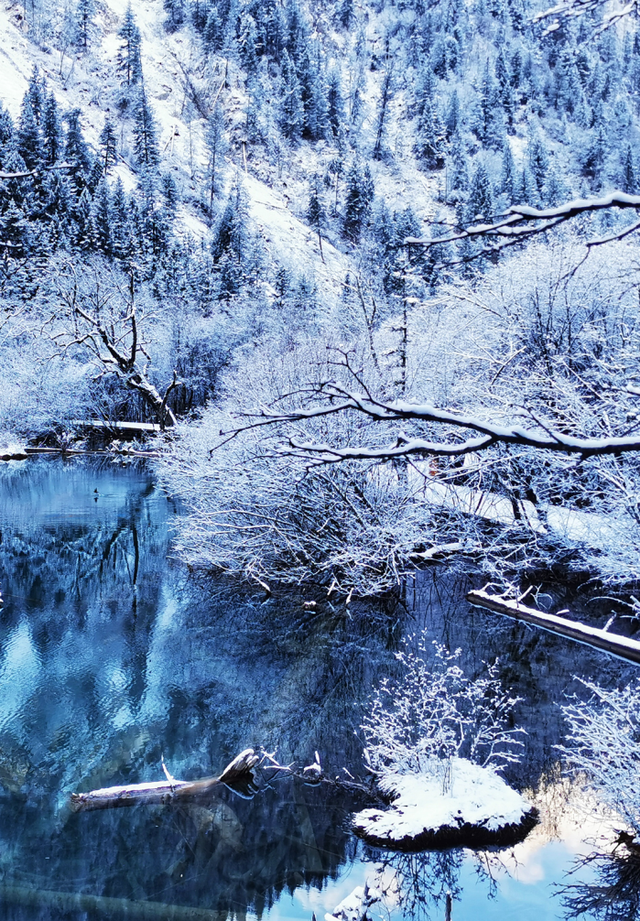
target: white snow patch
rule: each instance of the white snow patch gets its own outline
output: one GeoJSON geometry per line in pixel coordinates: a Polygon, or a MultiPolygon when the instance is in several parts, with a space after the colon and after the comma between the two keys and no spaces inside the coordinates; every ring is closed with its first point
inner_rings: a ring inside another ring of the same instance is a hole
{"type": "Polygon", "coordinates": [[[466,824],[496,831],[506,826],[520,823],[531,808],[528,802],[492,770],[472,763],[468,760],[454,757],[450,762],[434,761],[434,769],[431,773],[411,774],[391,773],[383,777],[379,785],[382,792],[393,796],[394,800],[389,810],[365,809],[354,816],[354,827],[365,836],[386,840],[391,844],[407,838],[415,839],[425,833],[435,832],[444,827],[458,828],[466,824]]]}

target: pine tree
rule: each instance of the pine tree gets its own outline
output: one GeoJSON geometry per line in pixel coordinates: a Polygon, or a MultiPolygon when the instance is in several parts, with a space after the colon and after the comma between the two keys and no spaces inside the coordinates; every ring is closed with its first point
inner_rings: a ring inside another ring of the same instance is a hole
{"type": "Polygon", "coordinates": [[[94,0],[77,0],[76,13],[76,44],[85,51],[87,50],[90,42],[93,22],[93,17],[95,14],[95,5],[94,0]]]}
{"type": "Polygon", "coordinates": [[[321,185],[319,176],[316,173],[311,180],[309,192],[309,201],[307,209],[307,219],[311,227],[320,233],[324,226],[326,215],[321,193],[321,185]]]}
{"type": "Polygon", "coordinates": [[[111,232],[112,220],[111,204],[108,185],[104,177],[98,184],[94,201],[94,222],[96,233],[96,242],[98,247],[106,256],[110,257],[113,253],[113,248],[111,232]]]}
{"type": "Polygon", "coordinates": [[[6,158],[16,152],[16,144],[17,140],[15,127],[12,118],[0,102],[0,168],[6,169],[6,158]]]}
{"type": "Polygon", "coordinates": [[[115,132],[112,123],[107,116],[99,140],[101,155],[101,165],[105,175],[108,175],[110,167],[116,165],[118,160],[117,155],[117,144],[115,132]]]}
{"type": "Polygon", "coordinates": [[[42,138],[43,144],[44,160],[47,165],[52,165],[58,162],[62,154],[64,143],[63,130],[59,115],[57,103],[53,93],[50,93],[45,97],[42,118],[42,138]]]}
{"type": "Polygon", "coordinates": [[[493,188],[486,169],[483,164],[479,162],[472,179],[465,211],[465,218],[467,222],[472,223],[478,220],[488,220],[493,214],[494,209],[493,188]]]}
{"type": "Polygon", "coordinates": [[[17,134],[17,149],[25,164],[27,169],[35,169],[42,161],[44,157],[42,142],[39,128],[34,115],[29,94],[27,93],[23,99],[17,134]]]}
{"type": "Polygon", "coordinates": [[[537,133],[533,133],[528,146],[528,156],[529,166],[539,194],[544,187],[549,163],[549,159],[544,144],[537,133]]]}
{"type": "MultiPolygon", "coordinates": [[[[252,16],[247,16],[243,21],[241,33],[239,40],[240,58],[243,66],[249,76],[254,75],[258,69],[258,54],[257,50],[258,40],[257,26],[252,16]]],[[[209,44],[213,51],[221,49],[224,37],[221,25],[217,30],[217,42],[212,32],[212,38],[209,44]]]]}
{"type": "Polygon", "coordinates": [[[88,147],[83,136],[79,120],[81,113],[79,109],[75,109],[66,115],[67,125],[67,132],[64,153],[64,159],[71,167],[70,174],[76,194],[80,195],[87,184],[93,161],[88,147]]]}
{"type": "Polygon", "coordinates": [[[208,156],[207,177],[207,183],[209,191],[209,209],[213,207],[213,199],[217,190],[225,154],[228,147],[225,134],[224,114],[218,102],[209,121],[206,131],[205,138],[208,156]]]}
{"type": "Polygon", "coordinates": [[[369,220],[374,196],[374,184],[367,164],[363,167],[354,160],[347,174],[346,185],[346,194],[343,221],[343,231],[347,239],[354,242],[358,241],[369,220]]]}
{"type": "Polygon", "coordinates": [[[46,83],[43,77],[41,77],[37,68],[34,68],[27,91],[32,110],[36,123],[40,126],[41,122],[46,92],[46,83]]]}
{"type": "Polygon", "coordinates": [[[627,144],[623,158],[621,184],[622,191],[628,194],[636,194],[637,178],[636,169],[636,165],[634,161],[633,152],[631,145],[627,144]]]}
{"type": "Polygon", "coordinates": [[[455,87],[450,98],[449,105],[444,121],[448,139],[450,139],[457,131],[461,121],[460,103],[458,93],[455,87]]]}
{"type": "Polygon", "coordinates": [[[508,205],[513,204],[517,182],[516,169],[510,145],[507,141],[504,146],[503,152],[502,169],[500,187],[500,191],[506,198],[508,205]]]}
{"type": "Polygon", "coordinates": [[[448,186],[448,200],[454,202],[459,200],[467,190],[468,186],[467,154],[464,142],[460,130],[456,131],[451,140],[450,165],[448,172],[447,182],[448,186]]]}
{"type": "Polygon", "coordinates": [[[345,30],[349,30],[351,27],[354,11],[354,0],[340,0],[340,1],[337,11],[337,18],[339,23],[345,30]]]}
{"type": "Polygon", "coordinates": [[[131,248],[129,217],[129,210],[125,192],[121,179],[117,178],[111,205],[111,246],[113,254],[116,258],[124,259],[130,254],[131,248]]]}
{"type": "Polygon", "coordinates": [[[139,166],[146,170],[156,170],[160,160],[156,135],[155,122],[151,108],[147,102],[144,87],[139,93],[134,114],[134,149],[137,162],[139,166]]]}
{"type": "Polygon", "coordinates": [[[163,0],[163,5],[164,9],[167,14],[167,19],[165,22],[165,27],[168,32],[175,32],[182,26],[186,18],[185,0],[163,0]]]}
{"type": "Polygon", "coordinates": [[[334,138],[337,139],[341,138],[344,130],[345,114],[344,101],[342,91],[342,85],[340,75],[338,69],[334,67],[329,71],[327,78],[327,116],[329,127],[334,138]]]}
{"type": "Polygon", "coordinates": [[[282,94],[280,104],[280,126],[282,133],[286,138],[295,143],[301,138],[304,122],[304,111],[302,102],[300,86],[294,67],[288,54],[285,49],[283,56],[282,65],[282,94]]]}
{"type": "Polygon", "coordinates": [[[239,182],[236,182],[218,223],[212,245],[212,255],[219,274],[219,294],[222,299],[228,300],[239,292],[242,286],[251,254],[248,232],[248,208],[245,194],[239,182]]]}
{"type": "Polygon", "coordinates": [[[118,51],[116,65],[118,70],[127,86],[135,85],[142,81],[141,42],[141,36],[133,15],[130,2],[126,10],[122,25],[118,33],[122,43],[118,51]]]}
{"type": "Polygon", "coordinates": [[[495,75],[498,88],[499,97],[506,115],[509,128],[513,126],[514,104],[511,76],[503,47],[501,47],[495,63],[495,75]]]}
{"type": "Polygon", "coordinates": [[[325,137],[328,129],[328,107],[320,64],[320,52],[318,46],[311,48],[308,44],[300,56],[297,73],[303,110],[303,137],[313,140],[318,140],[325,137]]]}
{"type": "Polygon", "coordinates": [[[445,167],[446,149],[446,129],[440,117],[436,104],[428,100],[418,121],[418,133],[415,148],[416,155],[422,166],[428,170],[439,170],[445,167]]]}
{"type": "MultiPolygon", "coordinates": [[[[224,25],[219,13],[218,9],[214,4],[209,12],[203,35],[206,47],[215,53],[221,51],[224,45],[225,32],[224,25]]],[[[247,44],[249,31],[251,35],[252,53],[256,55],[255,43],[256,45],[256,30],[255,21],[252,16],[247,16],[246,22],[245,45],[247,44]]]]}

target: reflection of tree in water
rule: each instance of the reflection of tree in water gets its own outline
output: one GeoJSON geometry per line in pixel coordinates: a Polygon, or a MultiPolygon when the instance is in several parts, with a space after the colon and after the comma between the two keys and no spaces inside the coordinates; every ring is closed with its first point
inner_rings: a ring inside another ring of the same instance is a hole
{"type": "MultiPolygon", "coordinates": [[[[27,885],[40,891],[79,892],[102,898],[155,902],[170,906],[195,906],[220,912],[220,920],[254,911],[258,916],[283,894],[300,886],[321,888],[354,853],[356,845],[348,830],[348,804],[338,791],[331,793],[287,778],[248,801],[223,790],[200,802],[167,807],[139,807],[70,816],[54,837],[34,848],[30,866],[14,865],[10,879],[13,886],[27,885]]],[[[15,921],[31,921],[31,914],[16,912],[15,921]]]]}
{"type": "MultiPolygon", "coordinates": [[[[377,860],[375,872],[367,881],[371,904],[366,915],[367,919],[383,918],[388,911],[399,912],[404,917],[413,921],[425,921],[455,918],[455,901],[461,899],[463,892],[460,880],[460,873],[464,862],[471,857],[470,852],[459,849],[413,853],[384,852],[368,849],[371,860],[377,860]]],[[[494,873],[501,864],[500,851],[479,851],[473,853],[476,874],[486,885],[488,898],[495,896],[497,889],[494,873]]]]}
{"type": "Polygon", "coordinates": [[[561,887],[559,891],[567,919],[578,918],[586,914],[601,921],[635,921],[640,915],[640,855],[614,849],[613,853],[594,852],[579,862],[573,870],[573,875],[579,876],[581,872],[588,871],[589,875],[595,874],[595,881],[571,883],[561,887]]]}

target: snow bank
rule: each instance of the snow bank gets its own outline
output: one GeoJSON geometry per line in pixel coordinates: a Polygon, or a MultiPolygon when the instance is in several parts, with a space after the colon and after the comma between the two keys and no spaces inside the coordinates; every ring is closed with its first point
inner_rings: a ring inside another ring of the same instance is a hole
{"type": "Polygon", "coordinates": [[[464,845],[510,844],[523,839],[536,822],[537,813],[526,800],[493,771],[454,756],[449,762],[434,762],[434,770],[429,774],[386,774],[379,783],[380,790],[393,801],[388,810],[366,809],[356,814],[354,821],[355,831],[371,844],[407,850],[464,845]]]}

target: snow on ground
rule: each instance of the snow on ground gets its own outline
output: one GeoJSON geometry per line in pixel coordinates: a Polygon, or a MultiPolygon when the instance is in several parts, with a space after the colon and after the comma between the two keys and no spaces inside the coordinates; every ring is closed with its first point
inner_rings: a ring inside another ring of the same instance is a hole
{"type": "Polygon", "coordinates": [[[481,827],[489,831],[497,831],[506,826],[520,824],[531,807],[521,795],[512,789],[493,771],[459,758],[452,758],[450,762],[438,762],[430,774],[389,774],[383,777],[379,785],[382,792],[395,798],[388,810],[366,809],[355,815],[354,828],[365,837],[388,841],[390,845],[444,828],[456,829],[466,824],[481,827]]]}

